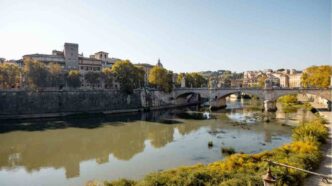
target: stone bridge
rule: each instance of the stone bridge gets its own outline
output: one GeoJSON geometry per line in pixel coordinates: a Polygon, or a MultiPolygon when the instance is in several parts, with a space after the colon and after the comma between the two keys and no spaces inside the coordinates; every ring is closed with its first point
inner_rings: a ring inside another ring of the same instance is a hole
{"type": "Polygon", "coordinates": [[[226,97],[232,94],[241,94],[241,93],[255,96],[264,101],[264,107],[266,111],[276,111],[276,100],[280,97],[285,95],[294,94],[304,94],[315,95],[320,97],[329,101],[329,104],[331,104],[332,88],[321,89],[315,88],[267,88],[263,89],[253,88],[220,88],[216,89],[202,88],[175,88],[171,93],[167,94],[156,90],[152,90],[153,94],[157,97],[165,102],[170,102],[173,104],[184,104],[185,100],[192,99],[193,95],[197,95],[195,99],[207,98],[211,107],[220,108],[226,106],[226,97]]]}

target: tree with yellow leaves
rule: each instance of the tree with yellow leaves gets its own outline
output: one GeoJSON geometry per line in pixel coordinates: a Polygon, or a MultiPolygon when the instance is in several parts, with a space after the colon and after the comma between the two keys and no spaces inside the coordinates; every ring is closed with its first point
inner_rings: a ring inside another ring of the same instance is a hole
{"type": "Polygon", "coordinates": [[[332,66],[328,65],[323,65],[321,66],[312,66],[304,70],[304,71],[301,78],[301,85],[304,87],[311,87],[322,88],[326,88],[330,86],[330,79],[332,75],[332,66]]]}
{"type": "Polygon", "coordinates": [[[153,86],[155,86],[160,89],[166,92],[168,92],[172,91],[172,79],[173,73],[161,67],[157,66],[155,66],[150,70],[149,75],[148,82],[153,86]]]}

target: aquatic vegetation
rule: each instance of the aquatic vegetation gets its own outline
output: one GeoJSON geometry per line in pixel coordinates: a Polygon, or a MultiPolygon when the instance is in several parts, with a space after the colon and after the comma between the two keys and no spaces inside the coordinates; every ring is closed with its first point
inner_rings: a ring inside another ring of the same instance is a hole
{"type": "MultiPolygon", "coordinates": [[[[242,185],[263,185],[261,177],[266,171],[269,164],[264,160],[270,160],[309,170],[315,169],[321,160],[322,155],[320,151],[320,144],[326,142],[328,130],[324,125],[324,120],[318,118],[311,121],[301,124],[293,130],[293,142],[281,146],[272,150],[262,152],[255,154],[246,154],[238,153],[228,156],[226,159],[206,165],[199,164],[191,166],[182,167],[149,174],[142,179],[137,181],[121,180],[106,182],[105,185],[116,186],[159,186],[192,185],[202,185],[206,186],[215,185],[231,186],[242,185]]],[[[278,185],[301,185],[303,180],[307,174],[299,171],[277,166],[270,166],[272,174],[277,177],[278,185]]],[[[231,153],[236,152],[230,147],[228,148],[224,147],[222,151],[231,153]]],[[[209,144],[213,145],[211,140],[209,144]]]]}
{"type": "Polygon", "coordinates": [[[234,148],[232,147],[223,147],[222,146],[221,151],[223,154],[227,154],[230,155],[235,153],[236,152],[234,148]]]}
{"type": "Polygon", "coordinates": [[[285,104],[294,104],[298,103],[298,100],[296,95],[290,94],[292,95],[286,95],[279,98],[278,99],[277,101],[282,103],[285,104]]]}

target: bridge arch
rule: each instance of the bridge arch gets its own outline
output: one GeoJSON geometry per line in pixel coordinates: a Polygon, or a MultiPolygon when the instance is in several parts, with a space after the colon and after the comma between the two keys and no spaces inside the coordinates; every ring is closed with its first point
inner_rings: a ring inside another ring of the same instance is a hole
{"type": "Polygon", "coordinates": [[[217,99],[222,99],[227,97],[233,94],[244,94],[253,96],[257,97],[261,100],[264,101],[265,97],[264,98],[264,94],[263,94],[258,91],[242,90],[231,90],[233,91],[222,92],[218,93],[217,91],[216,96],[219,98],[217,99]]]}
{"type": "Polygon", "coordinates": [[[175,99],[182,98],[186,97],[190,95],[199,94],[191,91],[190,92],[186,92],[178,95],[176,95],[175,99]]]}
{"type": "Polygon", "coordinates": [[[195,92],[192,92],[193,91],[189,92],[185,92],[181,94],[179,94],[175,96],[175,100],[177,104],[189,104],[200,103],[201,101],[201,96],[199,93],[195,92]]]}

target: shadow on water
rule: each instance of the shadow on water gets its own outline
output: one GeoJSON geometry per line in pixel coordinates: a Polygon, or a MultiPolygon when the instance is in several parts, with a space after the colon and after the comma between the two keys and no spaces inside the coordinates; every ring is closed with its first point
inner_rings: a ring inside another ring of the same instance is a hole
{"type": "Polygon", "coordinates": [[[4,120],[0,121],[0,133],[4,133],[14,131],[39,131],[55,129],[62,129],[70,127],[79,128],[92,129],[105,126],[105,125],[120,126],[124,125],[124,123],[139,121],[145,121],[163,124],[180,124],[183,122],[178,119],[186,119],[201,120],[208,119],[204,113],[198,112],[198,107],[186,107],[184,108],[174,109],[153,111],[141,113],[138,112],[134,113],[126,113],[106,115],[102,114],[83,114],[64,117],[56,118],[24,119],[26,120],[4,120]]]}

